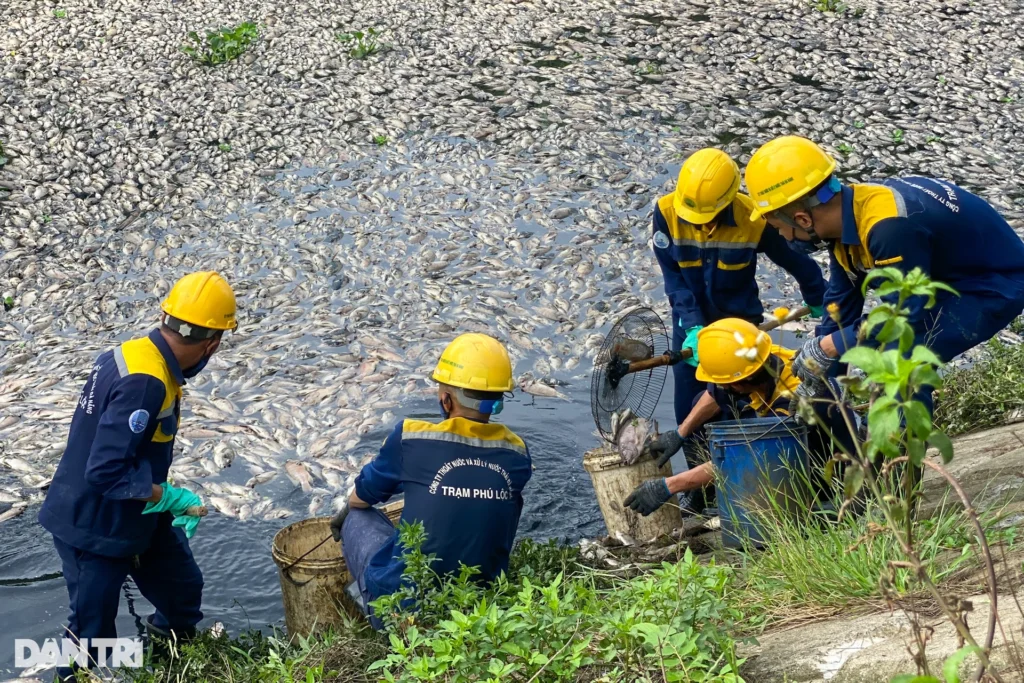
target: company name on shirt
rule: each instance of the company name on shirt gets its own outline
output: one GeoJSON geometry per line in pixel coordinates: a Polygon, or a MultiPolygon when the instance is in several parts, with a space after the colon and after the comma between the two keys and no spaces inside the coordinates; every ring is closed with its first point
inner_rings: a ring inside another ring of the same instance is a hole
{"type": "MultiPolygon", "coordinates": [[[[454,469],[458,467],[468,466],[483,467],[499,474],[503,477],[509,490],[512,486],[511,479],[507,472],[498,464],[478,458],[457,458],[445,463],[437,472],[428,490],[433,495],[437,493],[438,489],[442,488],[442,495],[456,495],[445,492],[446,490],[459,491],[469,491],[470,489],[454,487],[441,487],[441,482],[446,475],[454,469]]],[[[510,494],[506,490],[504,499],[508,499],[510,494]]],[[[457,497],[479,497],[472,495],[460,496],[457,497]]],[[[494,491],[491,489],[480,489],[484,491],[494,491]]]]}
{"type": "Polygon", "coordinates": [[[87,414],[92,415],[95,405],[94,399],[96,386],[100,369],[98,364],[92,367],[90,382],[88,386],[88,391],[83,390],[82,396],[79,403],[80,408],[84,410],[87,414]]]}
{"type": "Polygon", "coordinates": [[[440,486],[441,494],[448,497],[480,499],[489,500],[511,500],[511,492],[507,489],[483,489],[463,487],[440,486]]]}
{"type": "Polygon", "coordinates": [[[948,197],[944,198],[937,193],[930,189],[904,179],[898,181],[924,192],[954,213],[958,213],[960,209],[959,205],[957,204],[958,198],[954,189],[950,186],[937,179],[933,181],[945,190],[948,197]]]}

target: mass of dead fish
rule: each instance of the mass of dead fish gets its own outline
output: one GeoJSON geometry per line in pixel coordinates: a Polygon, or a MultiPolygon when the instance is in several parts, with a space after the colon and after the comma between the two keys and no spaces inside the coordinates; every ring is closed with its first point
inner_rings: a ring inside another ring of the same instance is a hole
{"type": "MultiPolygon", "coordinates": [[[[1019,76],[1013,70],[1024,47],[1015,8],[1005,3],[873,2],[861,16],[816,12],[810,3],[697,0],[686,5],[658,0],[635,6],[607,0],[483,3],[453,14],[443,6],[375,0],[356,5],[226,0],[148,6],[139,22],[137,0],[83,0],[62,21],[40,0],[11,0],[0,42],[0,299],[12,299],[0,308],[0,521],[10,520],[41,499],[61,455],[78,394],[96,355],[156,324],[159,303],[177,277],[195,269],[217,269],[238,293],[241,323],[203,373],[188,383],[171,478],[197,491],[222,514],[242,520],[325,514],[340,505],[359,471],[397,420],[435,391],[427,378],[443,345],[465,330],[491,333],[511,349],[519,392],[556,407],[582,386],[611,322],[633,306],[651,306],[668,320],[668,306],[650,242],[651,206],[672,187],[681,159],[700,146],[721,146],[743,164],[755,147],[778,134],[794,132],[814,138],[836,152],[844,179],[863,179],[906,172],[946,176],[980,193],[1020,228],[1024,198],[1017,186],[1024,134],[1019,76]],[[199,67],[174,48],[191,31],[241,18],[259,20],[263,33],[253,49],[214,70],[199,67]],[[333,36],[336,26],[376,27],[392,49],[355,61],[333,36]]],[[[759,260],[758,279],[767,308],[800,300],[793,282],[766,259],[759,260]]],[[[630,422],[619,434],[632,445],[638,432],[630,422]]],[[[649,349],[631,348],[625,357],[647,357],[649,349]]]]}

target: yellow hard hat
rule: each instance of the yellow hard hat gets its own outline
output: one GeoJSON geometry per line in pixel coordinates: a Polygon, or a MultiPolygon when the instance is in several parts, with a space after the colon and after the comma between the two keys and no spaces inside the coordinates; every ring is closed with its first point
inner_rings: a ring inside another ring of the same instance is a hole
{"type": "Polygon", "coordinates": [[[216,330],[233,330],[237,328],[235,296],[232,289],[225,279],[215,272],[207,271],[188,274],[176,282],[161,306],[162,311],[172,317],[198,327],[216,330]]]}
{"type": "Polygon", "coordinates": [[[831,177],[836,167],[836,161],[814,142],[800,136],[783,136],[774,139],[760,147],[752,156],[745,170],[746,186],[755,204],[751,219],[756,220],[768,212],[774,211],[804,196],[831,177]]]}
{"type": "Polygon", "coordinates": [[[740,183],[740,173],[737,165],[731,157],[723,151],[712,148],[705,148],[696,152],[686,159],[680,170],[674,196],[673,203],[676,215],[688,223],[695,225],[703,225],[712,221],[716,215],[730,204],[737,194],[740,183]]]}
{"type": "Polygon", "coordinates": [[[770,356],[772,343],[770,336],[748,321],[735,318],[727,318],[715,322],[705,327],[698,333],[697,350],[699,364],[696,370],[696,377],[699,381],[726,384],[740,381],[752,375],[760,369],[770,356]]]}
{"type": "Polygon", "coordinates": [[[455,387],[486,392],[501,392],[513,390],[514,386],[510,357],[504,346],[494,338],[480,333],[467,333],[459,336],[448,345],[442,354],[432,375],[435,381],[455,387]]]}

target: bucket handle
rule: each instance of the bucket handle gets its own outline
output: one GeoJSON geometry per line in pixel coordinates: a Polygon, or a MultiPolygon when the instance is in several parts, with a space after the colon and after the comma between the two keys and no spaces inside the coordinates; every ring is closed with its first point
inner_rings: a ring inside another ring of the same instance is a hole
{"type": "Polygon", "coordinates": [[[299,562],[316,550],[329,540],[333,539],[333,534],[330,534],[319,543],[308,551],[299,557],[286,567],[281,569],[282,575],[297,587],[301,587],[312,581],[314,579],[310,579],[300,582],[292,578],[288,572],[299,562]]]}

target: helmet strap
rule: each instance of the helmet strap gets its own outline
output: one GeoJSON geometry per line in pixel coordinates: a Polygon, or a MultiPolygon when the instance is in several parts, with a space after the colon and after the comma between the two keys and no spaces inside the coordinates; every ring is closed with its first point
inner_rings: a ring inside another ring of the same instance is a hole
{"type": "Polygon", "coordinates": [[[200,341],[215,337],[220,330],[202,327],[190,324],[167,313],[163,314],[161,322],[170,329],[189,339],[200,341]]]}
{"type": "Polygon", "coordinates": [[[474,399],[469,397],[462,388],[456,387],[452,387],[457,401],[462,407],[476,411],[484,415],[497,415],[503,410],[503,398],[495,399],[474,399]]]}

